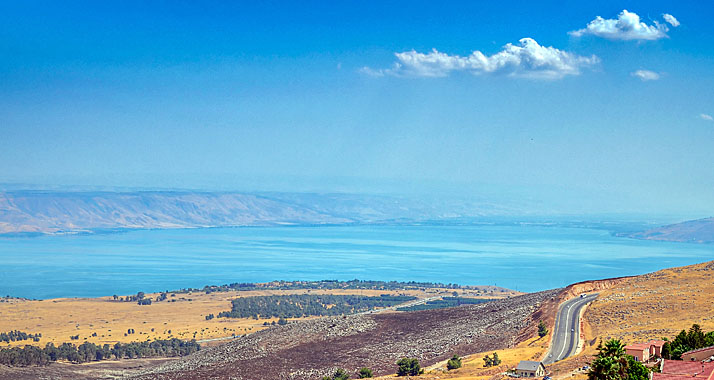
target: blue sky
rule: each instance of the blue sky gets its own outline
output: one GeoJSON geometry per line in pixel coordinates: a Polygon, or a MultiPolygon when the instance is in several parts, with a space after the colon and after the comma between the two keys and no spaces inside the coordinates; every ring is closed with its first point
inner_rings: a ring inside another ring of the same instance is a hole
{"type": "Polygon", "coordinates": [[[552,202],[568,197],[583,211],[711,214],[714,201],[714,50],[713,6],[707,2],[605,1],[577,2],[459,2],[260,2],[49,2],[0,2],[0,182],[52,185],[92,185],[242,190],[412,192],[436,195],[447,191],[466,195],[507,191],[552,202]],[[645,26],[631,29],[632,14],[645,26]]]}

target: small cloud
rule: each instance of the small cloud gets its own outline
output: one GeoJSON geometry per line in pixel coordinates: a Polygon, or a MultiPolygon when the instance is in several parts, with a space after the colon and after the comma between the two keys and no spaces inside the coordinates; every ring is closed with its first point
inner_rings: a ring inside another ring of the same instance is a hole
{"type": "Polygon", "coordinates": [[[643,81],[651,81],[660,79],[660,74],[657,73],[649,70],[638,70],[636,71],[631,73],[631,75],[638,78],[643,81]]]}
{"type": "Polygon", "coordinates": [[[674,16],[670,14],[664,13],[662,16],[665,21],[674,27],[678,27],[680,24],[680,23],[674,16]]]}
{"type": "Polygon", "coordinates": [[[529,38],[522,38],[517,46],[510,43],[505,45],[500,52],[488,56],[477,50],[468,56],[450,55],[433,49],[430,53],[420,53],[413,50],[399,53],[395,53],[397,60],[391,68],[375,70],[364,66],[359,72],[372,76],[381,76],[444,77],[455,71],[463,71],[472,73],[476,75],[487,74],[501,74],[514,77],[521,77],[537,79],[559,79],[568,75],[579,75],[581,68],[591,66],[601,62],[597,56],[586,57],[577,55],[551,47],[542,46],[533,39],[529,38]]]}
{"type": "Polygon", "coordinates": [[[365,75],[375,77],[382,77],[385,75],[385,71],[390,71],[388,70],[380,69],[378,70],[372,69],[366,66],[365,66],[361,68],[357,71],[365,75]]]}
{"type": "Polygon", "coordinates": [[[707,114],[703,113],[699,115],[700,118],[707,121],[714,121],[714,117],[712,117],[712,115],[707,114]]]}
{"type": "MultiPolygon", "coordinates": [[[[616,19],[605,19],[600,16],[598,16],[588,24],[585,28],[569,32],[569,34],[576,37],[580,37],[584,35],[592,35],[613,40],[655,40],[667,37],[667,33],[669,29],[666,24],[655,21],[652,26],[640,21],[640,17],[636,13],[623,10],[616,19]]],[[[679,23],[672,15],[667,14],[663,15],[666,22],[674,26],[680,25],[679,23]]]]}

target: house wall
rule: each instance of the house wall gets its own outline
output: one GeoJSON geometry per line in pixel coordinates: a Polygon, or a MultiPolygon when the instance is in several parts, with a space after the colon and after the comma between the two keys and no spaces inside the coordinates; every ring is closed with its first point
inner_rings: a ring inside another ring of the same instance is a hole
{"type": "Polygon", "coordinates": [[[645,362],[649,360],[649,350],[647,349],[626,349],[626,353],[629,355],[633,356],[636,360],[641,362],[645,362]]]}
{"type": "Polygon", "coordinates": [[[708,349],[697,352],[690,354],[683,354],[682,356],[682,360],[691,361],[701,361],[707,359],[712,356],[714,356],[714,347],[708,349]]]}

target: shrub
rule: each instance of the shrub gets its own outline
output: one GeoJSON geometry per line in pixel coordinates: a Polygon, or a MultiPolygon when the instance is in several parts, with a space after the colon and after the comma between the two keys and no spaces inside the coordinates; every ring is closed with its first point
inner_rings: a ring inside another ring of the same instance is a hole
{"type": "Polygon", "coordinates": [[[420,366],[418,359],[414,358],[402,358],[396,363],[398,367],[397,376],[417,376],[423,373],[423,371],[420,366]]]}
{"type": "Polygon", "coordinates": [[[366,367],[364,367],[359,370],[359,377],[360,379],[367,378],[372,378],[373,376],[372,370],[366,367]]]}
{"type": "Polygon", "coordinates": [[[344,369],[337,369],[335,373],[331,376],[327,376],[323,377],[323,380],[347,380],[349,379],[349,375],[347,373],[344,369]]]}
{"type": "Polygon", "coordinates": [[[548,334],[549,331],[548,331],[547,327],[543,321],[540,321],[540,322],[538,326],[538,334],[541,338],[548,334]]]}
{"type": "Polygon", "coordinates": [[[462,364],[461,358],[457,355],[455,354],[452,358],[448,360],[447,365],[447,369],[450,370],[461,368],[462,364]]]}

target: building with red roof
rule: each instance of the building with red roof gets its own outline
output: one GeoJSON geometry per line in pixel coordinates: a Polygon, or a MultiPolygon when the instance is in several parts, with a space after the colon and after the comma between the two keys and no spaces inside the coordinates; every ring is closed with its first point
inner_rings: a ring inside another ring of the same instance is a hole
{"type": "Polygon", "coordinates": [[[664,345],[665,341],[661,340],[651,340],[645,343],[638,343],[625,346],[624,348],[627,354],[633,356],[637,361],[644,362],[648,362],[651,358],[656,357],[661,357],[662,348],[664,345]]]}
{"type": "Polygon", "coordinates": [[[714,346],[709,346],[711,347],[706,347],[695,350],[688,351],[682,354],[682,360],[689,361],[701,361],[713,358],[714,356],[714,346]]]}
{"type": "Polygon", "coordinates": [[[714,380],[714,362],[708,362],[669,360],[663,360],[660,367],[661,373],[652,373],[652,380],[714,380]]]}

